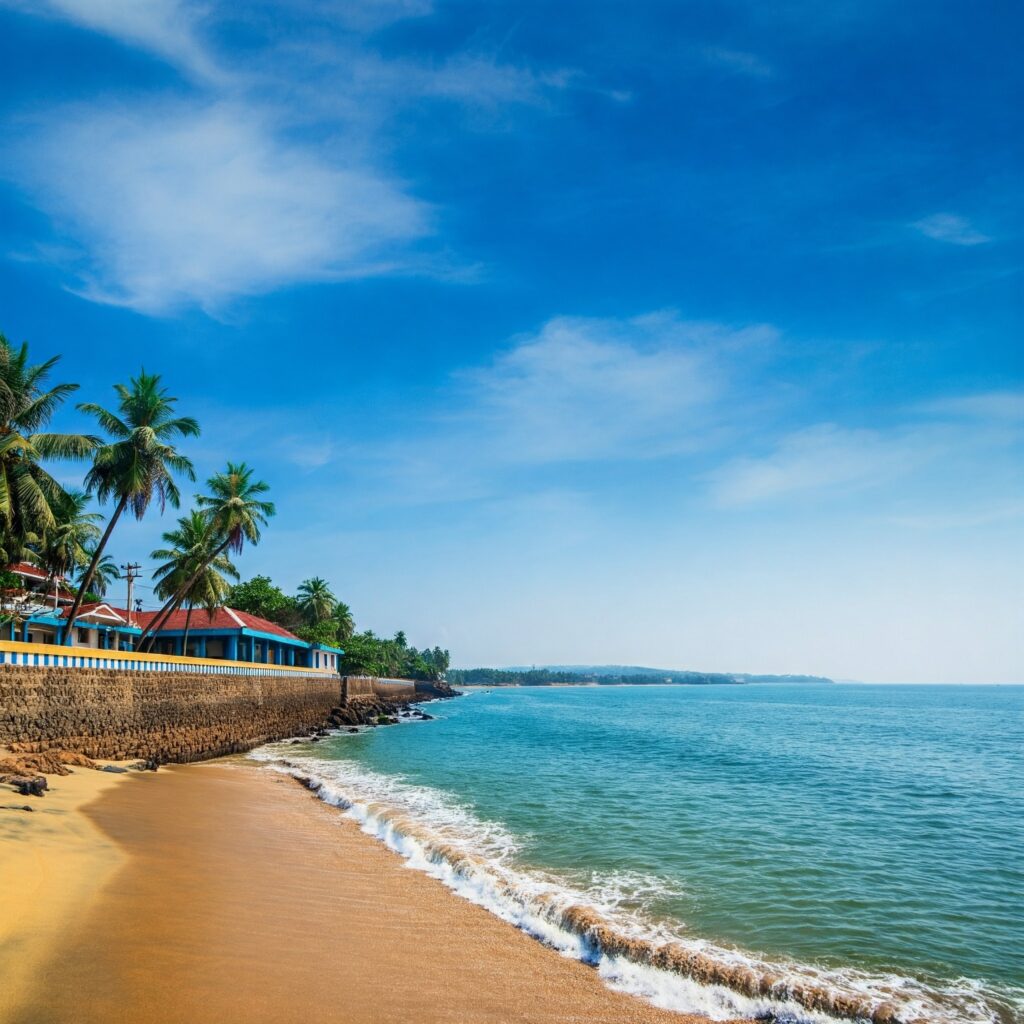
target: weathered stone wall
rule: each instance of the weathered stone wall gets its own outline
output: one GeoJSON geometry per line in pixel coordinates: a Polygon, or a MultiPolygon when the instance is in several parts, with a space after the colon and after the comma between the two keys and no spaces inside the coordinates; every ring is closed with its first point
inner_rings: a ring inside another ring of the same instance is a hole
{"type": "Polygon", "coordinates": [[[168,762],[192,761],[247,750],[264,743],[309,731],[323,723],[341,697],[339,676],[316,678],[297,674],[256,678],[226,674],[201,674],[0,665],[0,744],[27,752],[56,748],[77,751],[92,757],[119,759],[139,757],[168,762]]]}
{"type": "Polygon", "coordinates": [[[345,676],[342,680],[342,688],[343,702],[354,700],[374,698],[395,699],[413,699],[417,693],[417,687],[414,681],[408,680],[385,679],[365,676],[345,676]]]}

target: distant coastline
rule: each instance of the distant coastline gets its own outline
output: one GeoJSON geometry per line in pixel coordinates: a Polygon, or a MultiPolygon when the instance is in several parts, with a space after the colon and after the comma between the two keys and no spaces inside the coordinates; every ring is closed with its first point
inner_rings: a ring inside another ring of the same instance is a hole
{"type": "Polygon", "coordinates": [[[556,666],[493,668],[450,669],[447,678],[453,686],[602,686],[625,685],[735,685],[777,683],[802,684],[835,684],[831,678],[800,674],[709,673],[696,671],[650,668],[639,666],[582,666],[561,665],[556,666]]]}

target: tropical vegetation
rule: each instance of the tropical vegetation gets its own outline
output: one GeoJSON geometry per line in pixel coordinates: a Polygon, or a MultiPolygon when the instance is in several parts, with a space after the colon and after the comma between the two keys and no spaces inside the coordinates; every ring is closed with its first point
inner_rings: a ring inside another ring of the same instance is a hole
{"type": "Polygon", "coordinates": [[[102,504],[112,501],[113,507],[103,534],[96,545],[69,612],[66,636],[70,640],[76,618],[113,530],[126,509],[140,521],[155,498],[162,513],[169,502],[176,509],[180,504],[180,493],[174,478],[176,473],[194,481],[195,475],[191,460],[173,446],[175,439],[198,436],[201,431],[195,418],[175,416],[176,399],[162,386],[160,376],[142,371],[127,384],[113,385],[118,400],[116,413],[94,403],[81,403],[79,410],[94,417],[111,440],[94,448],[93,463],[85,478],[86,489],[102,504]]]}
{"type": "Polygon", "coordinates": [[[449,652],[438,647],[418,649],[409,645],[404,633],[400,631],[391,639],[379,637],[371,630],[356,632],[350,606],[336,599],[328,583],[317,576],[302,582],[295,595],[290,595],[273,583],[270,577],[260,575],[231,588],[227,600],[230,606],[268,620],[288,629],[309,642],[341,647],[344,651],[340,666],[343,674],[435,680],[444,677],[448,670],[450,659],[449,652]]]}
{"type": "MultiPolygon", "coordinates": [[[[178,413],[178,401],[158,374],[143,371],[114,387],[116,401],[110,408],[92,401],[77,404],[78,411],[96,422],[100,435],[53,432],[50,422],[80,385],[53,381],[60,356],[33,363],[27,342],[16,346],[0,333],[0,588],[7,608],[26,587],[23,577],[3,567],[23,560],[45,572],[45,598],[59,604],[63,586],[75,586],[63,633],[69,643],[83,604],[101,600],[120,577],[117,560],[107,551],[118,525],[127,515],[141,521],[155,506],[159,514],[182,505],[180,482],[196,480],[193,462],[180,444],[201,434],[196,418],[178,413]],[[67,470],[54,474],[51,463],[87,462],[82,489],[66,486],[67,470]],[[105,517],[93,505],[107,508],[105,517]]],[[[241,583],[232,558],[258,543],[275,510],[267,485],[246,462],[229,461],[224,469],[210,476],[191,508],[162,537],[164,546],[154,549],[153,595],[163,604],[139,637],[139,649],[151,647],[159,630],[177,610],[184,607],[186,640],[194,608],[211,612],[227,604],[275,622],[308,642],[344,648],[342,672],[427,679],[442,678],[449,669],[449,653],[438,647],[417,650],[401,631],[386,639],[367,629],[358,632],[350,606],[337,597],[328,581],[316,575],[305,580],[289,595],[263,575],[241,583]]],[[[8,620],[25,612],[3,612],[8,620]]]]}
{"type": "Polygon", "coordinates": [[[162,600],[172,598],[184,587],[183,600],[186,610],[183,644],[187,651],[193,608],[202,607],[210,616],[225,603],[231,584],[228,579],[238,580],[237,570],[226,554],[211,551],[216,545],[217,535],[209,519],[198,509],[193,509],[187,516],[179,518],[177,529],[162,533],[163,540],[170,547],[154,550],[149,557],[162,563],[153,572],[155,595],[162,600]]]}
{"type": "Polygon", "coordinates": [[[0,332],[0,557],[6,562],[32,558],[31,545],[40,543],[46,531],[55,527],[67,497],[65,490],[43,465],[43,460],[85,460],[96,450],[99,440],[91,435],[57,433],[46,430],[54,415],[69,396],[79,388],[75,383],[60,383],[48,386],[49,379],[60,358],[56,356],[37,364],[30,363],[27,342],[16,347],[0,332]]]}

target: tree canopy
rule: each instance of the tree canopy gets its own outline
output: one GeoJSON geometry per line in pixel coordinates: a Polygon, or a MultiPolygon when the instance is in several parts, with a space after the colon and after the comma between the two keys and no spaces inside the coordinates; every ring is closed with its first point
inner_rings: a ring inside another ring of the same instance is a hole
{"type": "Polygon", "coordinates": [[[318,576],[302,581],[295,595],[289,595],[267,576],[258,576],[230,588],[227,598],[228,605],[283,626],[308,642],[344,648],[340,669],[344,674],[437,680],[446,675],[450,660],[448,652],[439,647],[418,649],[409,645],[403,630],[390,639],[378,637],[372,630],[357,632],[349,605],[335,599],[329,583],[318,576]],[[318,613],[311,608],[314,596],[322,601],[318,613]],[[315,618],[326,611],[329,599],[331,611],[326,617],[315,618]]]}

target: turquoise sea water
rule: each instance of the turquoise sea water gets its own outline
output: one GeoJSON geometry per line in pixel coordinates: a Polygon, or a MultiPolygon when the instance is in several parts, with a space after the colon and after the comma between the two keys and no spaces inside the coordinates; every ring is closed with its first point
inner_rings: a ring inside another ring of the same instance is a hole
{"type": "Polygon", "coordinates": [[[353,814],[417,865],[436,874],[458,891],[565,951],[597,962],[610,983],[677,1009],[695,1009],[721,1017],[740,1012],[820,1020],[821,1014],[785,996],[788,986],[806,983],[857,996],[873,1007],[889,1001],[903,1020],[1018,1021],[1024,1012],[1024,687],[834,686],[802,685],[557,688],[480,691],[426,708],[439,719],[338,736],[319,743],[264,748],[260,758],[281,758],[322,785],[321,795],[353,814]],[[722,963],[747,965],[784,979],[770,993],[755,999],[599,953],[559,924],[558,910],[571,904],[592,907],[629,937],[681,943],[722,963]]]}

